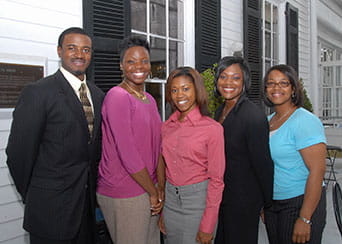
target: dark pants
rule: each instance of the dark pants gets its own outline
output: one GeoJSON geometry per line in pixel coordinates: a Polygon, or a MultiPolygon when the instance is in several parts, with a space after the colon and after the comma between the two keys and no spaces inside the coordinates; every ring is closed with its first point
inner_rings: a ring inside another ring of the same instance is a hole
{"type": "MultiPolygon", "coordinates": [[[[265,220],[266,228],[270,244],[292,244],[292,237],[294,225],[299,215],[299,213],[303,203],[304,195],[302,195],[297,197],[289,199],[283,200],[274,200],[271,208],[264,211],[265,215],[265,220]]],[[[312,223],[310,241],[306,244],[320,244],[321,242],[323,230],[325,226],[326,222],[326,191],[323,187],[321,198],[316,209],[313,214],[311,219],[312,223]]]]}
{"type": "Polygon", "coordinates": [[[241,204],[239,207],[236,202],[234,205],[221,205],[219,213],[218,225],[215,240],[215,244],[258,244],[258,232],[261,204],[241,204]]]}
{"type": "Polygon", "coordinates": [[[74,238],[70,240],[55,240],[42,237],[30,233],[30,244],[95,244],[95,238],[94,234],[95,230],[94,218],[92,216],[89,193],[87,190],[87,192],[84,209],[81,222],[80,228],[75,238],[74,238]]]}

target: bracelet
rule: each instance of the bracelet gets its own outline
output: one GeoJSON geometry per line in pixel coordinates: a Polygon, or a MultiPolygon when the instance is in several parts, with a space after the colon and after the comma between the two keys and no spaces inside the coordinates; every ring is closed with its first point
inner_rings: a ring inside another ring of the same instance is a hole
{"type": "Polygon", "coordinates": [[[312,225],[312,221],[305,218],[306,217],[299,216],[299,220],[300,218],[303,222],[307,224],[312,225]]]}

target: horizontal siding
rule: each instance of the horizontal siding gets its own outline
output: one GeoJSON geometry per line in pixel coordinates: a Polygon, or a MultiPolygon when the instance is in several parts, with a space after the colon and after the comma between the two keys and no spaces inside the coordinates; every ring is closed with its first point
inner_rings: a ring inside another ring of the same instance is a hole
{"type": "Polygon", "coordinates": [[[16,202],[9,203],[0,207],[0,222],[3,223],[14,221],[23,218],[23,211],[24,205],[21,203],[16,201],[16,202]]]}
{"type": "MultiPolygon", "coordinates": [[[[20,201],[20,197],[19,193],[15,190],[15,187],[11,184],[9,182],[9,184],[5,186],[1,186],[0,189],[0,205],[2,208],[5,204],[9,204],[12,203],[16,201],[20,201]]],[[[1,216],[0,218],[1,220],[1,216]]]]}
{"type": "MultiPolygon", "coordinates": [[[[56,51],[58,35],[65,29],[72,26],[82,26],[82,0],[75,0],[71,1],[67,0],[54,1],[36,0],[1,0],[0,25],[0,54],[21,55],[30,57],[42,57],[47,59],[45,74],[50,74],[54,72],[57,66],[55,64],[58,56],[56,51]],[[51,60],[53,62],[50,67],[51,60]]],[[[0,56],[0,62],[3,62],[2,58],[0,56]]]]}
{"type": "Polygon", "coordinates": [[[298,42],[299,46],[299,77],[303,79],[305,86],[310,86],[311,80],[310,82],[311,58],[311,53],[310,26],[310,5],[309,1],[294,0],[290,0],[289,3],[293,5],[294,7],[298,8],[298,19],[299,17],[298,24],[299,32],[298,34],[299,38],[298,42]]]}
{"type": "MultiPolygon", "coordinates": [[[[25,233],[18,236],[14,237],[8,240],[0,241],[0,244],[28,244],[29,242],[29,237],[27,233],[25,233]]],[[[1,225],[0,227],[1,229],[1,225]]]]}
{"type": "MultiPolygon", "coordinates": [[[[14,243],[15,239],[22,237],[26,234],[22,227],[22,220],[21,218],[13,221],[2,223],[0,223],[0,243],[3,244],[3,242],[10,244],[14,243]]],[[[30,242],[24,242],[20,244],[27,244],[30,242]]]]}
{"type": "MultiPolygon", "coordinates": [[[[55,72],[58,68],[57,41],[59,34],[65,29],[72,26],[82,26],[82,0],[61,0],[57,1],[35,0],[1,0],[0,25],[0,62],[6,62],[28,64],[43,65],[45,74],[50,74],[55,72]]],[[[7,167],[5,149],[7,143],[11,121],[11,113],[0,108],[0,244],[29,244],[27,233],[22,228],[23,209],[24,207],[16,190],[7,167]]]]}
{"type": "MultiPolygon", "coordinates": [[[[10,175],[8,168],[5,165],[4,167],[0,167],[0,187],[6,186],[10,184],[13,184],[13,181],[10,175]]],[[[1,221],[1,215],[0,217],[0,223],[1,221]]]]}

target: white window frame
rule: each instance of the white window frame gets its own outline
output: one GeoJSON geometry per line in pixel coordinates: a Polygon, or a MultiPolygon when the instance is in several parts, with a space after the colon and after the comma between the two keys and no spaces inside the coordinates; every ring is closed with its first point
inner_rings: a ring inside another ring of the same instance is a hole
{"type": "Polygon", "coordinates": [[[342,105],[337,103],[337,100],[341,101],[342,97],[340,97],[338,93],[342,88],[342,81],[340,80],[337,86],[337,69],[339,68],[341,70],[340,77],[341,80],[342,76],[342,61],[333,60],[333,61],[321,62],[321,70],[320,75],[321,73],[322,88],[322,101],[324,102],[325,100],[329,101],[328,105],[322,107],[322,119],[325,121],[334,123],[336,119],[337,120],[342,120],[342,105]],[[326,85],[322,83],[325,79],[325,72],[326,68],[331,68],[332,72],[331,77],[331,83],[326,85]],[[329,96],[326,97],[326,93],[323,92],[325,90],[329,90],[330,92],[329,96]],[[336,99],[338,95],[340,99],[336,99]]]}
{"type": "MultiPolygon", "coordinates": [[[[166,40],[166,78],[169,74],[169,41],[183,42],[183,65],[195,67],[195,50],[194,46],[195,42],[195,4],[194,0],[180,0],[183,4],[184,8],[183,13],[184,26],[183,27],[184,39],[173,38],[169,36],[169,31],[165,31],[167,32],[165,36],[158,35],[150,32],[150,0],[146,0],[146,32],[140,31],[133,29],[131,31],[132,33],[146,36],[147,40],[151,41],[151,37],[159,38],[165,40],[166,40]]],[[[165,91],[166,79],[158,79],[155,78],[146,80],[146,83],[152,83],[161,84],[161,97],[162,95],[161,103],[162,101],[161,115],[163,122],[165,119],[166,113],[165,95],[165,91]]],[[[169,0],[165,0],[165,6],[166,26],[167,30],[169,30],[169,0]]]]}
{"type": "MultiPolygon", "coordinates": [[[[266,60],[270,62],[270,66],[276,65],[280,62],[281,56],[279,50],[280,50],[282,46],[280,31],[282,28],[281,24],[285,24],[281,21],[282,15],[280,15],[280,7],[278,1],[263,0],[262,3],[262,38],[263,42],[262,53],[262,61],[263,77],[267,71],[266,68],[266,60]],[[271,30],[267,30],[265,24],[265,9],[266,3],[270,4],[271,6],[271,30]],[[270,31],[271,45],[270,49],[271,53],[271,57],[266,57],[266,37],[265,33],[270,31]],[[274,13],[274,6],[278,7],[276,13],[278,17],[278,24],[277,33],[274,29],[273,20],[274,13]],[[274,47],[274,45],[278,45],[278,49],[277,50],[278,52],[276,56],[279,58],[275,58],[274,47]],[[276,35],[278,41],[276,42],[275,43],[274,36],[275,35],[276,35]]],[[[285,47],[285,42],[284,45],[285,47]]]]}

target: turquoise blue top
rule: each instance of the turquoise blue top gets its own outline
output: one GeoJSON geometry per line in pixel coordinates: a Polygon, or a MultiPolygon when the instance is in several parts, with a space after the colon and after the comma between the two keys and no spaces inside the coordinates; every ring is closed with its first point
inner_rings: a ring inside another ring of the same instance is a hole
{"type": "MultiPolygon", "coordinates": [[[[270,145],[271,155],[274,162],[274,189],[273,200],[280,200],[292,198],[304,194],[305,190],[305,187],[309,172],[303,160],[299,151],[300,150],[319,143],[326,143],[324,128],[320,120],[313,114],[303,108],[298,108],[287,120],[284,124],[275,131],[270,137],[270,145]]],[[[269,121],[274,115],[274,113],[268,116],[269,121]]]]}

